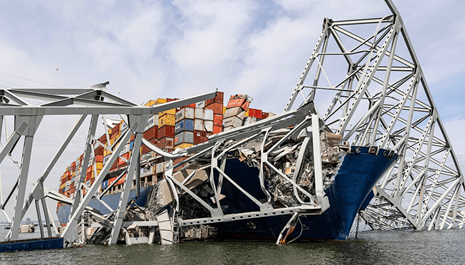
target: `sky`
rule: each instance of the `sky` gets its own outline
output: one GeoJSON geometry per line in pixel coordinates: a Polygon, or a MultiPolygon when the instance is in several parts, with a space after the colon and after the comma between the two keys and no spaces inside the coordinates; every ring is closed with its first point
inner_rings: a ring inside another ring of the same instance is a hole
{"type": "MultiPolygon", "coordinates": [[[[312,0],[160,1],[18,1],[0,1],[0,87],[85,87],[110,80],[109,91],[138,104],[161,97],[186,97],[219,89],[227,94],[246,93],[255,99],[250,107],[281,113],[321,32],[322,21],[326,16],[335,20],[380,17],[390,13],[382,0],[312,0]]],[[[463,168],[465,168],[465,140],[462,136],[465,125],[464,87],[465,75],[465,55],[463,48],[465,41],[465,2],[457,0],[405,0],[394,2],[402,16],[442,120],[463,168]]],[[[30,180],[36,179],[76,120],[47,117],[42,123],[35,141],[30,180]]],[[[81,130],[46,182],[47,186],[56,189],[59,178],[66,167],[82,153],[86,130],[81,130]]],[[[17,177],[9,164],[2,169],[3,192],[10,190],[17,177]]],[[[13,209],[11,201],[6,208],[11,217],[13,209]]],[[[34,219],[35,214],[29,210],[27,215],[34,219]]],[[[33,181],[29,181],[28,190],[32,188],[33,181]]]]}

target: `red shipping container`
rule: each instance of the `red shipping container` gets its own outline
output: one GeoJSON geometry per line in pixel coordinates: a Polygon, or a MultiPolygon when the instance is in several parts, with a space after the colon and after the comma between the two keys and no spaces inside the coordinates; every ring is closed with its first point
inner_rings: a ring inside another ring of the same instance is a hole
{"type": "Polygon", "coordinates": [[[106,138],[106,134],[103,135],[97,140],[103,144],[106,144],[107,140],[106,138]]]}
{"type": "Polygon", "coordinates": [[[217,134],[223,131],[223,126],[213,126],[213,134],[217,134]]]}
{"type": "Polygon", "coordinates": [[[151,149],[144,145],[142,145],[141,155],[145,154],[151,151],[151,149]]]}
{"type": "Polygon", "coordinates": [[[211,104],[206,106],[205,108],[208,109],[212,109],[214,113],[214,114],[218,114],[222,115],[223,113],[223,107],[222,103],[211,103],[211,104]]]}
{"type": "Polygon", "coordinates": [[[157,148],[158,147],[162,149],[173,149],[174,147],[174,139],[171,137],[165,137],[158,140],[157,148]]]}
{"type": "Polygon", "coordinates": [[[158,137],[156,138],[160,139],[166,137],[174,137],[175,133],[175,127],[173,126],[164,126],[158,130],[158,137]]]}
{"type": "Polygon", "coordinates": [[[249,101],[245,101],[247,102],[244,102],[244,104],[242,104],[241,108],[246,111],[249,109],[250,102],[249,101]]]}
{"type": "Polygon", "coordinates": [[[158,134],[158,126],[153,126],[153,127],[149,129],[143,133],[143,138],[148,139],[146,140],[150,140],[156,138],[157,138],[158,134]]]}
{"type": "Polygon", "coordinates": [[[223,115],[218,114],[214,114],[214,120],[213,124],[217,126],[222,126],[223,124],[223,115]]]}
{"type": "Polygon", "coordinates": [[[117,185],[123,184],[126,178],[126,174],[124,174],[118,181],[116,184],[117,185]]]}
{"type": "Polygon", "coordinates": [[[240,107],[243,105],[246,99],[244,98],[240,98],[236,99],[231,99],[228,103],[227,108],[240,107]]]}
{"type": "Polygon", "coordinates": [[[135,139],[135,135],[133,134],[132,133],[130,140],[131,141],[133,141],[135,139]]]}
{"type": "Polygon", "coordinates": [[[217,92],[215,97],[214,100],[215,103],[223,103],[224,101],[224,92],[217,92]]]}
{"type": "Polygon", "coordinates": [[[71,171],[75,171],[76,167],[76,162],[71,163],[71,164],[70,168],[71,166],[71,171]]]}
{"type": "Polygon", "coordinates": [[[262,119],[262,110],[250,108],[249,111],[249,117],[254,117],[258,119],[262,119]]]}
{"type": "Polygon", "coordinates": [[[98,154],[100,155],[96,155],[95,160],[97,162],[103,162],[103,158],[104,158],[103,154],[98,154]]]}
{"type": "Polygon", "coordinates": [[[270,113],[264,112],[262,112],[262,119],[264,119],[268,118],[269,114],[270,113]]]}
{"type": "Polygon", "coordinates": [[[89,166],[87,169],[86,174],[90,174],[88,173],[92,172],[92,166],[89,166]]]}
{"type": "Polygon", "coordinates": [[[194,131],[194,140],[193,138],[194,144],[204,143],[203,142],[209,141],[207,140],[209,139],[205,136],[205,132],[201,131],[194,131]]]}
{"type": "Polygon", "coordinates": [[[205,100],[205,106],[207,106],[215,102],[214,98],[212,99],[205,100]]]}
{"type": "Polygon", "coordinates": [[[170,102],[178,100],[178,98],[168,98],[167,97],[166,102],[170,102]]]}
{"type": "Polygon", "coordinates": [[[112,171],[116,170],[118,165],[118,161],[115,161],[110,169],[110,171],[112,171]]]}
{"type": "Polygon", "coordinates": [[[104,153],[104,147],[102,146],[98,146],[94,151],[95,155],[103,155],[104,153]]]}

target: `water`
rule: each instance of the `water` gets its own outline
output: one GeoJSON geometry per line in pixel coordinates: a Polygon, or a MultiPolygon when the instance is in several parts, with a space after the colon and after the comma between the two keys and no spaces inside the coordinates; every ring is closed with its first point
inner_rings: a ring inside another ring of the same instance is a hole
{"type": "Polygon", "coordinates": [[[188,242],[172,245],[148,245],[86,246],[82,248],[8,253],[0,253],[0,264],[199,264],[345,264],[465,264],[465,228],[456,230],[434,231],[366,231],[359,233],[359,239],[346,241],[331,241],[316,243],[294,243],[284,246],[278,246],[271,242],[188,242]]]}

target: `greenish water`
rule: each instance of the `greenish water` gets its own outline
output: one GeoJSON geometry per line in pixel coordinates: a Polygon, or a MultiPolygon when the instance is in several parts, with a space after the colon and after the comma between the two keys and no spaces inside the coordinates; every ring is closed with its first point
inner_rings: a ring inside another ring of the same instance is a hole
{"type": "Polygon", "coordinates": [[[188,242],[171,245],[148,245],[86,246],[82,248],[8,253],[0,253],[0,264],[361,264],[465,264],[465,229],[434,231],[370,231],[360,232],[358,240],[338,241],[329,241],[317,243],[294,243],[284,246],[278,246],[271,242],[188,242]]]}

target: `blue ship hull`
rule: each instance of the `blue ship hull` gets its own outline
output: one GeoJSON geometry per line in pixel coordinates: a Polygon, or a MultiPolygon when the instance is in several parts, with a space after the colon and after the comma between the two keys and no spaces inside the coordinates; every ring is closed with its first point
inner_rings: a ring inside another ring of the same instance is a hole
{"type": "MultiPolygon", "coordinates": [[[[397,154],[389,157],[386,151],[380,150],[377,155],[368,153],[368,147],[358,148],[360,152],[355,152],[356,147],[352,147],[351,153],[346,154],[332,184],[324,190],[329,200],[330,206],[325,212],[319,215],[300,216],[300,222],[290,235],[289,239],[297,237],[302,240],[326,239],[333,240],[346,240],[355,217],[360,208],[367,205],[372,196],[372,189],[381,176],[397,160],[397,154]]],[[[283,228],[290,219],[290,215],[285,215],[225,223],[211,224],[218,228],[217,238],[224,239],[276,239],[283,228]]],[[[257,168],[250,167],[236,159],[227,160],[225,172],[237,183],[253,196],[258,199],[266,199],[259,185],[257,168]]],[[[224,181],[221,193],[227,196],[221,201],[224,214],[240,213],[254,211],[259,211],[259,207],[227,181],[224,181]]],[[[61,206],[58,211],[58,216],[61,223],[66,223],[69,217],[70,206],[61,206]]],[[[120,194],[112,194],[102,198],[111,208],[116,209],[120,194]]],[[[150,187],[141,188],[141,197],[135,200],[138,205],[144,205],[150,187]]],[[[89,206],[98,209],[104,214],[110,212],[101,203],[93,198],[89,206]]],[[[129,200],[135,199],[135,191],[132,189],[129,200]]]]}
{"type": "MultiPolygon", "coordinates": [[[[136,198],[136,190],[131,190],[129,197],[128,202],[134,199],[137,205],[144,206],[150,187],[145,187],[140,189],[140,194],[139,198],[136,198]]],[[[61,224],[65,224],[68,222],[71,209],[71,205],[64,205],[60,207],[59,206],[57,214],[59,220],[61,224]]],[[[103,196],[102,199],[104,202],[114,210],[116,210],[118,206],[119,200],[121,193],[112,194],[103,196]]],[[[102,214],[106,214],[110,213],[109,209],[108,209],[101,203],[96,199],[93,198],[89,203],[88,206],[98,210],[102,214]]]]}
{"type": "MultiPolygon", "coordinates": [[[[346,240],[355,217],[362,205],[367,205],[372,196],[372,189],[381,176],[397,160],[397,155],[388,158],[386,151],[380,150],[378,154],[368,154],[368,147],[360,147],[360,153],[355,152],[356,147],[352,147],[351,152],[346,155],[333,182],[325,191],[330,203],[330,208],[320,215],[309,215],[300,217],[301,224],[297,225],[288,239],[298,237],[302,240],[326,239],[333,240],[346,240]]],[[[283,216],[271,217],[217,224],[218,230],[217,237],[226,239],[230,238],[255,239],[276,239],[291,217],[289,214],[283,216]]],[[[251,168],[237,160],[228,160],[225,173],[230,176],[243,188],[258,199],[266,199],[260,188],[257,168],[251,168]]],[[[226,180],[223,184],[222,193],[227,196],[221,201],[222,205],[226,205],[225,214],[253,211],[259,211],[258,207],[226,180]]]]}

